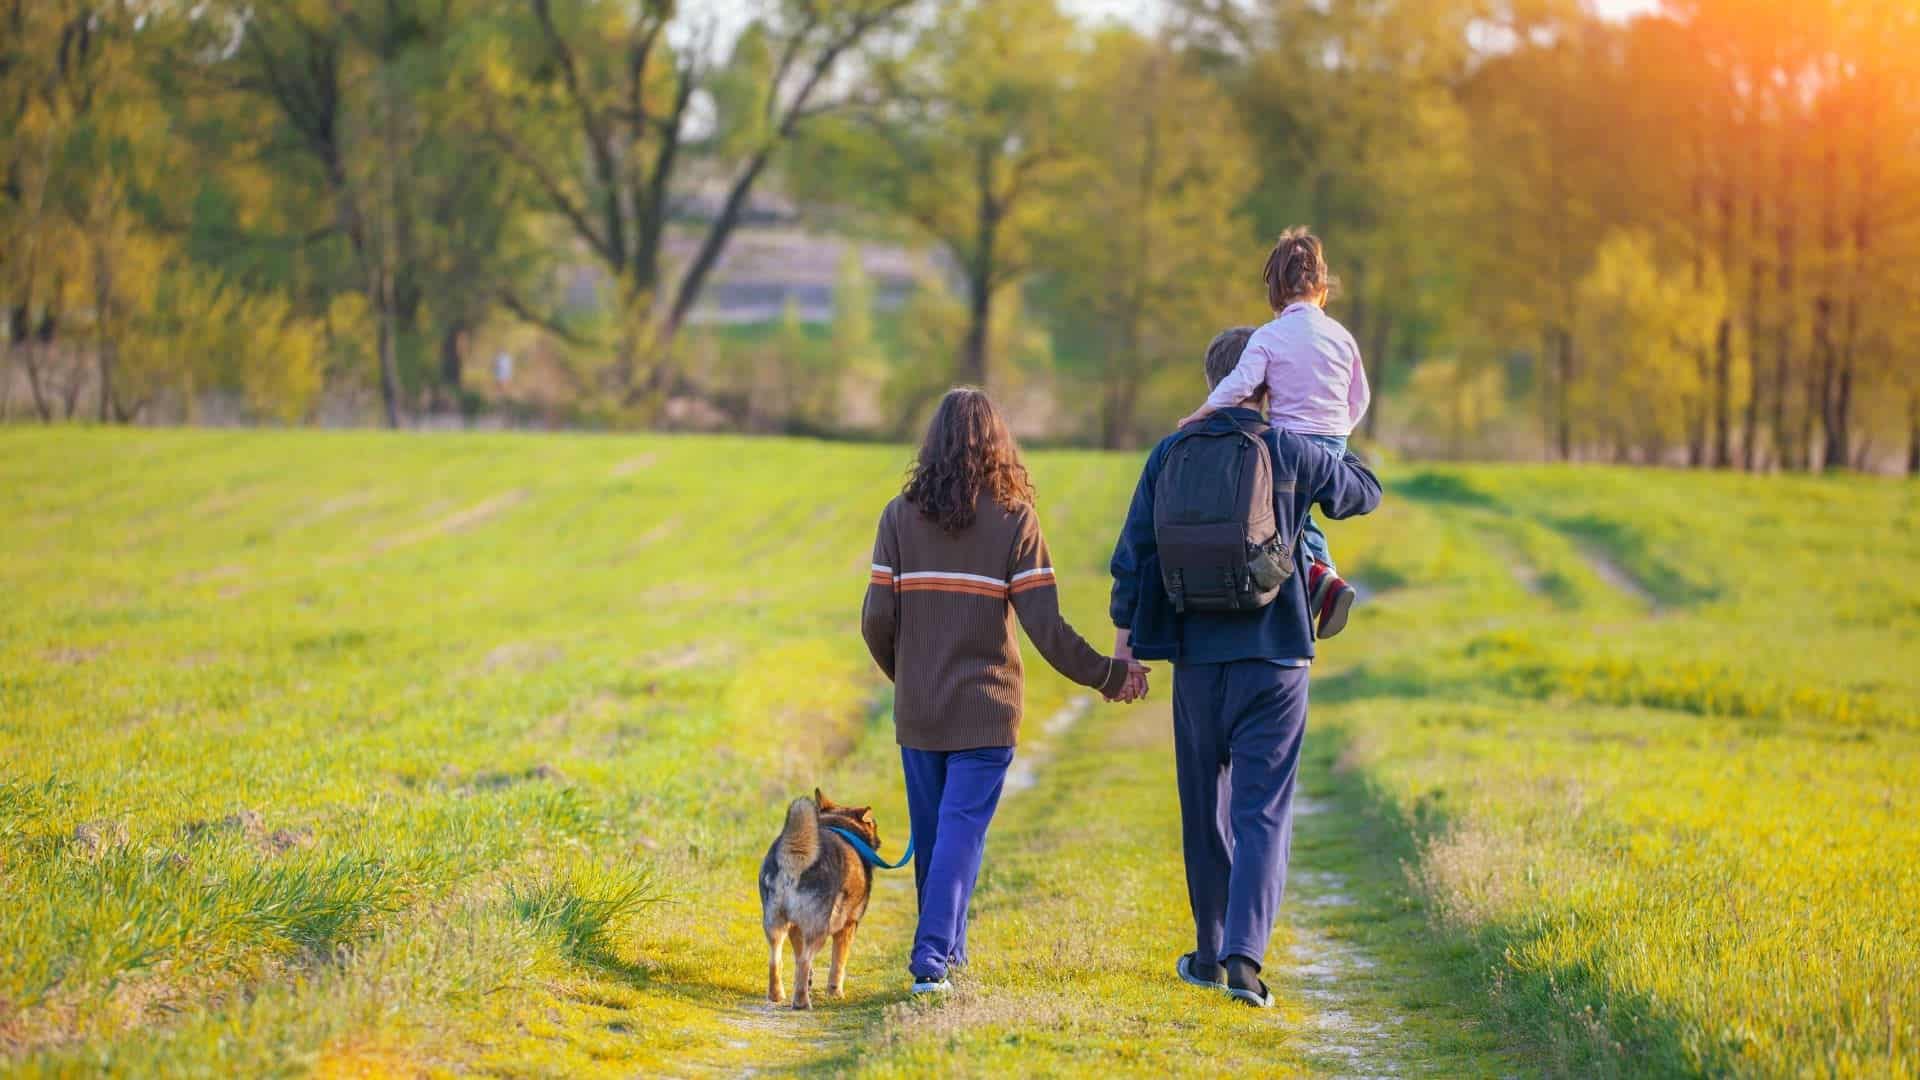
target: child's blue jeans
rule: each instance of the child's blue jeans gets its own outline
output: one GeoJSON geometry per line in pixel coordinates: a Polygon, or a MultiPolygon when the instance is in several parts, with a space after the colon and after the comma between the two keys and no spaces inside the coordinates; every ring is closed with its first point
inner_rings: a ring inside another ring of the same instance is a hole
{"type": "MultiPolygon", "coordinates": [[[[1331,571],[1337,572],[1330,556],[1326,536],[1309,512],[1303,527],[1303,544],[1314,560],[1322,563],[1331,571]]],[[[1312,443],[1330,450],[1339,456],[1347,453],[1348,437],[1340,436],[1307,434],[1301,437],[1312,443]]]]}

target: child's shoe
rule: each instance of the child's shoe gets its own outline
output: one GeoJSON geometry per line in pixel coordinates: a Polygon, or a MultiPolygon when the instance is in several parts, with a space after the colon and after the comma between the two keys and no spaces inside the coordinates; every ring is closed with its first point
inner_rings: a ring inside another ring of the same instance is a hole
{"type": "Polygon", "coordinates": [[[1316,622],[1316,638],[1328,638],[1338,635],[1347,625],[1349,613],[1357,594],[1354,588],[1342,579],[1325,564],[1317,562],[1310,563],[1308,578],[1309,614],[1316,622]]]}

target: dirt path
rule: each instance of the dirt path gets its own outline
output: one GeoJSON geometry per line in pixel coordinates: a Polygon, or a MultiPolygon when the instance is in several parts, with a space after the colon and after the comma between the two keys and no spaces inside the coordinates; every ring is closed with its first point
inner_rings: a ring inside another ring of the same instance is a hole
{"type": "MultiPolygon", "coordinates": [[[[844,1001],[824,1001],[810,1014],[770,1005],[746,988],[720,996],[718,1023],[668,1070],[675,1075],[1183,1075],[1221,1072],[1348,1077],[1504,1075],[1513,1072],[1496,1035],[1481,1029],[1451,984],[1443,982],[1422,917],[1405,903],[1403,873],[1333,764],[1332,736],[1322,733],[1304,762],[1288,888],[1267,964],[1277,1008],[1266,1014],[1243,1009],[1171,978],[1170,962],[1191,939],[1180,861],[1166,690],[1145,706],[1105,707],[1083,694],[1028,729],[1011,775],[973,911],[975,967],[957,976],[954,994],[938,1000],[908,1001],[901,976],[915,912],[910,870],[879,874],[844,1001]]],[[[862,781],[878,790],[896,781],[881,755],[863,752],[862,781]]],[[[755,912],[734,914],[725,936],[751,939],[755,912]]]]}
{"type": "MultiPolygon", "coordinates": [[[[1330,1075],[1358,1077],[1392,1077],[1406,1075],[1409,1055],[1406,1014],[1381,995],[1375,982],[1392,976],[1383,974],[1381,960],[1367,948],[1335,934],[1334,928],[1362,918],[1354,884],[1346,874],[1324,865],[1305,844],[1304,858],[1296,858],[1289,874],[1288,893],[1281,916],[1293,935],[1282,962],[1271,964],[1275,979],[1306,1013],[1309,1056],[1330,1075]]],[[[1296,832],[1310,833],[1341,828],[1329,803],[1304,795],[1295,801],[1296,832]]]]}
{"type": "Polygon", "coordinates": [[[1040,724],[1039,739],[1028,737],[1019,749],[1005,779],[1004,797],[1012,797],[1033,787],[1041,771],[1058,750],[1060,742],[1094,705],[1094,697],[1080,694],[1040,724]]]}

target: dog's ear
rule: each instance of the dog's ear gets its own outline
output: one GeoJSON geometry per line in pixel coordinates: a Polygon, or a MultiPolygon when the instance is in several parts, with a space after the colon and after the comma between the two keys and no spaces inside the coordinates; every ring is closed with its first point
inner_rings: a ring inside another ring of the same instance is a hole
{"type": "Polygon", "coordinates": [[[877,829],[877,823],[871,808],[869,807],[864,807],[859,809],[857,816],[857,820],[868,827],[877,829]]]}
{"type": "Polygon", "coordinates": [[[816,787],[814,794],[814,800],[817,808],[824,811],[835,809],[837,805],[825,796],[820,788],[816,787]]]}

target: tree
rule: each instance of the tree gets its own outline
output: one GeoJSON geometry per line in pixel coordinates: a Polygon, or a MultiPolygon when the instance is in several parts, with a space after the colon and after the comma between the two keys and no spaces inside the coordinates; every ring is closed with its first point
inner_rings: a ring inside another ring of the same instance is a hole
{"type": "Polygon", "coordinates": [[[1538,358],[1540,402],[1549,444],[1557,457],[1571,460],[1576,448],[1575,386],[1582,378],[1576,326],[1578,288],[1605,229],[1607,189],[1593,182],[1599,176],[1615,174],[1608,149],[1587,137],[1596,127],[1595,104],[1585,93],[1610,84],[1603,41],[1585,32],[1581,24],[1565,21],[1518,28],[1519,41],[1546,41],[1488,61],[1464,91],[1474,120],[1474,244],[1465,250],[1466,302],[1498,336],[1538,358]]]}
{"type": "MultiPolygon", "coordinates": [[[[1069,106],[1069,125],[1084,152],[1102,159],[1076,186],[1075,207],[1044,245],[1047,264],[1061,280],[1055,318],[1068,326],[1100,395],[1099,439],[1108,448],[1130,445],[1139,435],[1136,419],[1156,370],[1198,355],[1210,333],[1233,323],[1257,320],[1264,302],[1256,265],[1262,254],[1236,210],[1251,190],[1253,177],[1247,141],[1230,102],[1210,80],[1186,68],[1169,43],[1119,28],[1099,35],[1069,106]]],[[[1197,400],[1197,384],[1189,377],[1175,383],[1197,400]]]]}
{"type": "Polygon", "coordinates": [[[993,334],[996,300],[1035,268],[1039,243],[1055,223],[1070,180],[1083,174],[1083,150],[1065,117],[1077,59],[1073,44],[1074,23],[1049,0],[970,0],[942,7],[902,56],[882,69],[885,101],[834,127],[806,159],[802,189],[821,196],[831,192],[911,221],[950,256],[962,281],[969,319],[952,377],[985,386],[993,374],[993,334]]]}
{"type": "Polygon", "coordinates": [[[458,400],[462,341],[499,306],[547,326],[528,290],[547,263],[527,232],[526,197],[501,170],[474,162],[480,116],[465,95],[465,75],[487,58],[484,15],[499,6],[476,0],[301,0],[259,5],[233,3],[195,6],[197,35],[175,53],[176,66],[199,77],[173,88],[178,111],[212,88],[213,112],[192,126],[201,151],[216,168],[243,174],[229,179],[228,194],[248,201],[247,219],[218,246],[245,259],[295,238],[295,251],[275,271],[312,312],[327,311],[340,291],[356,291],[366,299],[383,410],[388,424],[398,426],[407,402],[426,394],[440,404],[458,400]],[[256,155],[268,167],[250,174],[241,163],[256,155]]]}
{"type": "Polygon", "coordinates": [[[492,57],[473,84],[485,109],[490,140],[614,280],[620,328],[608,387],[623,404],[637,404],[666,386],[661,353],[680,331],[774,156],[820,115],[840,107],[860,92],[859,79],[845,77],[843,61],[911,5],[911,0],[847,0],[773,3],[736,42],[729,62],[717,72],[703,54],[702,41],[675,50],[667,39],[676,8],[669,0],[645,0],[637,5],[601,0],[530,0],[492,40],[492,57]],[[701,229],[694,253],[663,306],[666,229],[693,135],[692,108],[702,87],[710,87],[720,134],[713,140],[711,165],[728,173],[719,202],[701,229]]]}
{"type": "Polygon", "coordinates": [[[1576,329],[1590,361],[1568,393],[1575,414],[1575,437],[1610,448],[1618,460],[1637,450],[1641,460],[1658,464],[1671,446],[1689,436],[1702,402],[1712,396],[1711,374],[1697,362],[1719,335],[1726,306],[1726,286],[1715,263],[1697,278],[1692,266],[1677,270],[1661,263],[1650,233],[1617,231],[1609,234],[1598,250],[1594,264],[1578,285],[1576,329]]]}
{"type": "MultiPolygon", "coordinates": [[[[1334,310],[1360,341],[1373,382],[1383,388],[1394,378],[1393,360],[1431,347],[1468,281],[1460,266],[1473,241],[1468,231],[1473,176],[1460,89],[1476,66],[1469,30],[1486,26],[1482,5],[1460,0],[1331,0],[1325,3],[1222,4],[1209,0],[1179,2],[1184,34],[1211,63],[1238,105],[1260,182],[1245,204],[1264,241],[1292,223],[1309,222],[1327,243],[1330,261],[1342,283],[1334,310]]],[[[1385,410],[1375,407],[1364,419],[1368,435],[1374,433],[1385,410]]]]}

